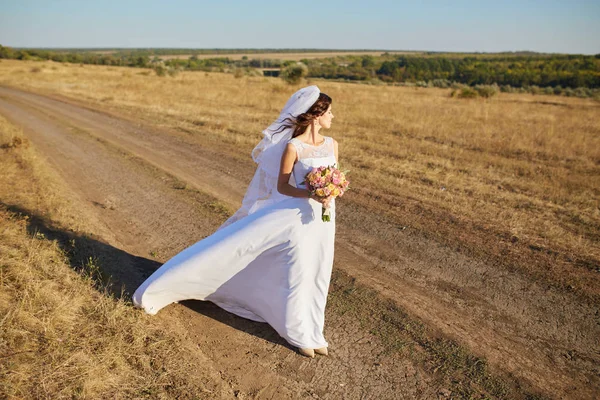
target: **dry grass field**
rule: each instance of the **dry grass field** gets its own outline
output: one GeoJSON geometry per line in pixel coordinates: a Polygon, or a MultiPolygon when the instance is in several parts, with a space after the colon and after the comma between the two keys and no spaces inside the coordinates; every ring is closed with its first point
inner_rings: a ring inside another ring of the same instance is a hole
{"type": "Polygon", "coordinates": [[[0,191],[2,198],[0,213],[0,397],[8,399],[119,398],[202,398],[230,397],[234,396],[205,361],[191,370],[189,366],[205,358],[195,344],[173,334],[179,323],[175,319],[166,324],[153,320],[131,308],[125,301],[112,295],[96,258],[102,256],[102,245],[88,233],[99,229],[94,217],[78,207],[70,190],[29,145],[22,132],[0,117],[0,191]]]}
{"type": "MultiPolygon", "coordinates": [[[[581,310],[596,310],[597,320],[600,294],[600,102],[585,99],[502,93],[490,99],[459,99],[450,97],[450,90],[366,85],[312,80],[334,99],[332,136],[339,141],[342,168],[350,170],[352,188],[340,203],[339,237],[348,247],[357,248],[379,268],[406,263],[406,256],[399,256],[400,242],[423,239],[427,246],[415,246],[411,257],[418,259],[422,254],[439,254],[438,264],[461,268],[459,260],[474,259],[482,266],[470,275],[451,275],[452,271],[434,272],[438,265],[421,264],[422,270],[408,268],[399,279],[419,281],[423,274],[433,278],[427,283],[431,297],[464,299],[453,307],[463,311],[480,304],[501,304],[505,312],[520,312],[523,319],[536,319],[514,343],[527,339],[525,346],[538,345],[563,362],[565,352],[582,363],[565,366],[579,382],[588,382],[585,399],[597,383],[593,358],[595,339],[578,332],[579,327],[563,328],[555,297],[540,300],[539,304],[519,304],[519,299],[501,299],[513,291],[558,293],[581,310]],[[506,287],[506,294],[498,287],[509,285],[513,276],[525,277],[527,288],[506,287]],[[548,314],[557,324],[547,331],[540,316],[548,314]],[[551,346],[551,340],[561,340],[579,350],[551,346]],[[505,282],[495,282],[495,272],[507,270],[505,282]],[[446,260],[441,248],[460,256],[446,260]]],[[[183,72],[175,77],[159,77],[149,70],[2,60],[0,64],[0,84],[84,103],[90,108],[117,113],[172,132],[184,140],[223,155],[223,172],[237,164],[249,170],[238,173],[244,179],[251,177],[249,152],[295,88],[276,78],[248,77],[236,78],[225,73],[183,72]]],[[[23,229],[25,222],[2,209],[3,232],[8,232],[7,247],[25,253],[33,251],[28,246],[42,246],[45,252],[57,250],[43,238],[28,238],[23,229]]],[[[522,376],[538,390],[558,384],[507,366],[509,373],[522,376]]],[[[52,208],[39,200],[27,208],[59,215],[66,206],[52,208]]],[[[487,354],[475,339],[466,345],[479,354],[487,354]]],[[[514,322],[485,317],[500,327],[514,322]]],[[[488,354],[493,365],[503,364],[492,352],[488,354]]],[[[339,310],[340,293],[331,298],[335,308],[339,310]]],[[[544,364],[547,359],[531,361],[531,369],[544,364]]],[[[544,393],[549,397],[562,398],[566,392],[544,393]]],[[[436,329],[458,322],[449,320],[440,322],[436,329]]]]}
{"type": "MultiPolygon", "coordinates": [[[[447,90],[368,86],[316,81],[322,90],[333,96],[335,121],[331,134],[340,142],[343,166],[351,171],[354,190],[380,212],[393,216],[401,198],[402,207],[418,207],[438,213],[447,222],[466,223],[482,237],[497,241],[522,242],[536,248],[559,252],[583,266],[573,274],[556,278],[594,295],[600,294],[600,288],[588,282],[587,275],[600,270],[600,103],[590,100],[560,97],[502,94],[489,100],[465,100],[450,98],[447,90]]],[[[159,78],[143,70],[5,61],[0,66],[0,83],[71,96],[129,111],[166,125],[193,132],[203,140],[239,148],[240,157],[246,157],[260,136],[260,132],[277,113],[293,89],[277,79],[248,77],[240,80],[226,74],[183,73],[175,78],[159,78]]],[[[421,216],[415,215],[414,225],[428,224],[421,216]]]]}

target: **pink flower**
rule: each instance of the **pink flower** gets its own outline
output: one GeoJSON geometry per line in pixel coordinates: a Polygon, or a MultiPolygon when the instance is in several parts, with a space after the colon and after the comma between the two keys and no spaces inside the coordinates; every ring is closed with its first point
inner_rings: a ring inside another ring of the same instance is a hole
{"type": "MultiPolygon", "coordinates": [[[[319,196],[324,197],[338,197],[343,195],[348,187],[349,183],[343,172],[342,172],[334,166],[322,166],[317,168],[313,168],[307,175],[305,179],[310,190],[319,196]]],[[[322,214],[323,221],[329,221],[329,214],[324,210],[322,214]]]]}

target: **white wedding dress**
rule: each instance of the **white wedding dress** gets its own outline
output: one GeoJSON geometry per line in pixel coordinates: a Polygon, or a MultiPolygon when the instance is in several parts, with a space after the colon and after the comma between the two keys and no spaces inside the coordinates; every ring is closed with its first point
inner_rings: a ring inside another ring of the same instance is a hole
{"type": "MultiPolygon", "coordinates": [[[[187,299],[207,300],[234,314],[251,320],[269,323],[281,336],[294,346],[301,348],[322,348],[328,345],[323,335],[324,315],[334,255],[335,217],[335,203],[331,201],[331,222],[323,222],[321,218],[321,204],[312,199],[288,197],[286,199],[261,209],[227,226],[179,253],[163,265],[138,288],[133,296],[133,303],[152,315],[171,303],[187,299]]],[[[312,146],[295,139],[290,140],[298,152],[298,160],[293,167],[293,178],[297,187],[304,188],[304,177],[313,167],[336,165],[333,138],[326,137],[322,145],[312,146]]]]}

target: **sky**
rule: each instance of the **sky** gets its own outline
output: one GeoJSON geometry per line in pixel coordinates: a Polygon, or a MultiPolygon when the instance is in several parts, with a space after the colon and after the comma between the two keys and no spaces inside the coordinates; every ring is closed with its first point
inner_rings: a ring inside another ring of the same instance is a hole
{"type": "Polygon", "coordinates": [[[499,1],[427,0],[422,1],[384,0],[373,1],[335,0],[309,1],[211,0],[118,0],[0,0],[0,45],[15,47],[141,48],[152,47],[183,48],[294,48],[404,50],[474,52],[529,51],[557,53],[600,54],[600,0],[503,0],[499,1]]]}

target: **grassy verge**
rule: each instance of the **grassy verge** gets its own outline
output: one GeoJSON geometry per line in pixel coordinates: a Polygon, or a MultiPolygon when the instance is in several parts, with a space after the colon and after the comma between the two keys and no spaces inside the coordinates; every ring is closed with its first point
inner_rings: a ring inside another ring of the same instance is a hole
{"type": "Polygon", "coordinates": [[[94,254],[93,242],[85,232],[86,218],[74,219],[72,205],[64,196],[68,190],[36,156],[18,130],[0,118],[0,245],[0,398],[219,398],[226,394],[206,368],[191,368],[195,364],[205,363],[195,346],[181,339],[157,319],[150,319],[123,300],[112,295],[101,273],[102,268],[94,254]]]}

